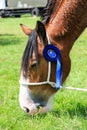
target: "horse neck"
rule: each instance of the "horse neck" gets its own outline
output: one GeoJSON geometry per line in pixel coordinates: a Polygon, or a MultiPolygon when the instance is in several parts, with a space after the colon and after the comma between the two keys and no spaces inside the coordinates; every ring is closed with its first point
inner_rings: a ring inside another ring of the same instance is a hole
{"type": "Polygon", "coordinates": [[[84,0],[84,2],[81,0],[73,0],[71,4],[71,1],[68,1],[64,0],[64,2],[62,2],[60,8],[56,9],[55,13],[54,13],[49,22],[46,26],[47,31],[52,42],[58,46],[58,47],[61,51],[66,49],[67,51],[67,53],[69,53],[75,41],[79,36],[85,28],[87,25],[87,0],[84,0]]]}

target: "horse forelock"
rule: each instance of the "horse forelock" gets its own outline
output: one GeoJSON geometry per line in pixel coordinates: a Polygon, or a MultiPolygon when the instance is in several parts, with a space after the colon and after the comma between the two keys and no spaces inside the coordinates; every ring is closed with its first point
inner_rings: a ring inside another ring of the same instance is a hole
{"type": "Polygon", "coordinates": [[[26,78],[28,74],[28,71],[29,63],[31,56],[32,58],[32,54],[34,51],[37,61],[38,59],[38,54],[37,41],[37,35],[35,29],[30,35],[28,41],[23,55],[22,60],[21,68],[23,73],[26,78]]]}

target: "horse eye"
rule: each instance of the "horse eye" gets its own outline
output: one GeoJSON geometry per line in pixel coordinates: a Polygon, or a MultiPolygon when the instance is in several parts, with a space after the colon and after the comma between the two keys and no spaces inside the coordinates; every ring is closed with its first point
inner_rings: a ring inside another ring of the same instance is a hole
{"type": "Polygon", "coordinates": [[[37,67],[37,63],[33,63],[32,65],[31,63],[31,68],[33,68],[37,67]]]}

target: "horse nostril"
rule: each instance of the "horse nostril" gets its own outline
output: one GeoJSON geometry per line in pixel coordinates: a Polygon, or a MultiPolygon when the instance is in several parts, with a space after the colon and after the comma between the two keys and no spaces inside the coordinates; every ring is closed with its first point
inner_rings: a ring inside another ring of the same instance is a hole
{"type": "Polygon", "coordinates": [[[25,112],[29,113],[30,110],[28,108],[24,107],[25,108],[25,112]]]}
{"type": "Polygon", "coordinates": [[[26,111],[28,114],[30,110],[27,108],[26,107],[26,111]]]}

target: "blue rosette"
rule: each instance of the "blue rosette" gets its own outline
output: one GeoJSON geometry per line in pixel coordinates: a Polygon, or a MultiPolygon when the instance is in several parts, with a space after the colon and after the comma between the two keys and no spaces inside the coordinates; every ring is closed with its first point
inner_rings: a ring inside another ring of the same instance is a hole
{"type": "Polygon", "coordinates": [[[46,45],[43,51],[43,55],[46,60],[50,62],[56,62],[56,89],[60,89],[62,81],[62,72],[61,59],[60,61],[61,57],[61,53],[59,49],[55,46],[51,44],[52,45],[46,45]]]}

